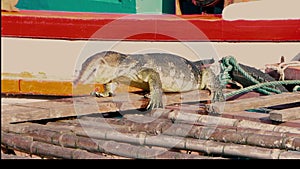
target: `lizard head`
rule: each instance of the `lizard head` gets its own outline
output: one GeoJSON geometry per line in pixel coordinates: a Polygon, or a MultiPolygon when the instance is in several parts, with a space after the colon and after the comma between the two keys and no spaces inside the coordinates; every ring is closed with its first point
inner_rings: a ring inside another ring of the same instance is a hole
{"type": "Polygon", "coordinates": [[[108,83],[109,82],[114,78],[120,64],[121,60],[120,58],[121,54],[116,52],[109,51],[105,51],[103,52],[97,53],[91,56],[85,60],[82,64],[81,68],[77,77],[73,82],[75,86],[79,84],[92,84],[96,82],[102,84],[108,83]]]}

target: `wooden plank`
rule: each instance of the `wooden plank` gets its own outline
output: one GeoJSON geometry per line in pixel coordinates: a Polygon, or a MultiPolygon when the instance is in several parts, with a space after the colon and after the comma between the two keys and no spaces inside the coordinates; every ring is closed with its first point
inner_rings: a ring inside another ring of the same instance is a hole
{"type": "MultiPolygon", "coordinates": [[[[3,105],[1,111],[1,125],[3,125],[14,122],[17,122],[29,120],[34,120],[38,117],[43,116],[43,113],[44,114],[48,114],[48,110],[36,108],[37,107],[25,107],[13,105],[3,105]],[[33,116],[35,117],[32,117],[33,116]]],[[[45,116],[47,115],[44,115],[45,116]]]]}
{"type": "MultiPolygon", "coordinates": [[[[269,118],[269,114],[265,113],[253,112],[243,110],[241,111],[234,112],[230,111],[222,111],[221,114],[222,117],[230,118],[235,119],[248,120],[260,122],[265,123],[272,123],[272,122],[269,118]]],[[[179,110],[184,111],[189,113],[200,114],[207,114],[206,110],[205,109],[205,103],[200,103],[199,105],[197,101],[193,103],[184,103],[166,106],[167,109],[179,110]]],[[[234,100],[238,100],[250,98],[256,98],[263,95],[256,92],[248,92],[250,93],[246,93],[235,96],[228,99],[224,105],[228,102],[234,100]]],[[[225,89],[224,92],[225,93],[231,92],[235,90],[236,89],[225,89]]],[[[208,97],[204,98],[208,100],[208,97]]]]}
{"type": "Polygon", "coordinates": [[[61,82],[57,81],[50,81],[40,80],[34,79],[36,80],[20,80],[20,92],[23,94],[33,94],[37,95],[38,94],[49,95],[53,95],[72,96],[69,94],[72,94],[72,85],[70,82],[62,81],[61,82]]]}
{"type": "MultiPolygon", "coordinates": [[[[119,112],[131,110],[136,110],[141,108],[145,108],[148,103],[149,99],[145,98],[141,95],[132,93],[118,93],[113,97],[103,98],[89,97],[91,96],[59,99],[48,101],[30,103],[9,105],[2,106],[2,121],[7,123],[46,119],[59,118],[82,115],[86,114],[99,113],[119,112]]],[[[164,100],[164,104],[169,105],[174,103],[178,105],[166,106],[167,109],[183,110],[190,113],[201,113],[201,107],[199,107],[199,103],[203,98],[205,100],[209,98],[207,91],[201,91],[198,93],[193,92],[179,93],[171,93],[165,94],[164,100]],[[195,102],[190,105],[186,104],[188,102],[195,102]]],[[[224,104],[225,108],[224,112],[222,112],[222,117],[227,117],[227,118],[248,120],[266,123],[272,123],[268,114],[257,113],[253,112],[247,112],[243,110],[236,110],[239,109],[245,109],[245,102],[250,104],[253,108],[253,103],[256,109],[257,106],[267,106],[255,102],[259,98],[254,98],[254,102],[248,99],[242,99],[235,101],[229,101],[224,104]],[[230,110],[228,110],[228,105],[232,106],[230,110]]],[[[282,104],[288,100],[294,101],[290,99],[283,99],[286,97],[280,97],[280,100],[271,105],[282,104]]],[[[269,98],[273,99],[276,95],[272,96],[261,96],[264,98],[269,98]]],[[[287,95],[293,99],[297,98],[291,93],[287,95]]],[[[261,100],[269,105],[272,103],[267,101],[271,99],[261,100]]],[[[250,107],[246,104],[246,109],[250,107]]],[[[202,107],[202,111],[204,111],[203,106],[202,107]]]]}
{"type": "Polygon", "coordinates": [[[216,109],[220,108],[221,110],[222,106],[224,108],[223,112],[235,112],[252,109],[257,109],[257,108],[273,106],[278,105],[300,102],[300,92],[296,92],[292,93],[288,92],[286,93],[279,94],[273,95],[263,96],[251,98],[236,100],[230,101],[223,103],[213,103],[212,106],[216,107],[216,109]]]}
{"type": "Polygon", "coordinates": [[[300,80],[300,66],[291,66],[287,68],[286,68],[284,72],[285,74],[285,79],[300,80]]]}
{"type": "MultiPolygon", "coordinates": [[[[230,97],[229,97],[225,100],[228,101],[242,99],[251,98],[255,97],[264,96],[264,95],[254,91],[249,91],[251,92],[243,93],[230,97]]],[[[230,90],[233,91],[235,90],[230,90]]]]}
{"type": "Polygon", "coordinates": [[[235,119],[246,120],[258,122],[271,124],[272,122],[269,118],[269,114],[265,113],[250,112],[244,111],[240,111],[236,112],[223,112],[221,115],[222,117],[235,119]]]}
{"type": "MultiPolygon", "coordinates": [[[[118,93],[113,97],[103,98],[89,97],[91,96],[59,99],[48,101],[18,104],[2,106],[2,122],[8,123],[55,118],[59,118],[82,115],[96,113],[100,113],[119,112],[131,110],[136,110],[141,108],[145,108],[148,103],[149,99],[145,98],[141,95],[132,93],[118,93]]],[[[243,110],[237,110],[241,109],[257,108],[261,106],[265,107],[266,106],[289,103],[297,100],[299,94],[287,93],[289,94],[284,94],[269,96],[262,96],[258,98],[254,98],[242,99],[234,101],[229,101],[224,104],[225,108],[224,112],[221,113],[223,117],[248,120],[267,123],[272,123],[268,118],[268,114],[257,113],[253,112],[247,112],[243,110]],[[257,100],[260,98],[265,98],[260,101],[257,100]],[[279,97],[279,100],[275,100],[279,97]]],[[[207,91],[201,91],[198,93],[193,92],[179,93],[173,93],[165,94],[164,100],[164,104],[168,105],[178,103],[178,105],[182,104],[182,106],[167,106],[168,109],[182,110],[189,112],[197,113],[202,109],[198,106],[200,101],[204,98],[204,101],[209,98],[207,91]],[[185,102],[192,102],[196,102],[191,105],[185,106],[185,102]]]]}
{"type": "Polygon", "coordinates": [[[73,98],[68,99],[54,100],[56,101],[39,102],[22,104],[14,105],[9,105],[3,110],[1,114],[2,122],[8,123],[19,122],[47,119],[59,118],[77,116],[87,114],[98,113],[102,113],[112,111],[119,111],[118,105],[119,106],[117,102],[102,102],[96,105],[95,98],[84,97],[82,98],[76,98],[75,104],[73,98]]]}
{"type": "Polygon", "coordinates": [[[1,79],[1,93],[8,93],[12,94],[16,93],[20,93],[19,84],[19,80],[17,79],[1,79]]]}
{"type": "MultiPolygon", "coordinates": [[[[22,74],[12,74],[5,73],[1,74],[4,76],[1,80],[1,93],[6,94],[21,94],[32,95],[67,96],[78,96],[87,95],[94,90],[103,91],[103,84],[95,84],[79,85],[75,88],[73,86],[71,81],[61,80],[49,80],[48,77],[40,78],[34,76],[30,74],[25,76],[31,76],[30,78],[26,77],[22,74]]],[[[121,84],[117,89],[118,92],[123,92],[127,91],[130,92],[141,91],[141,89],[133,87],[129,87],[121,84]]]]}
{"type": "Polygon", "coordinates": [[[300,128],[300,119],[296,119],[298,120],[292,120],[279,124],[281,126],[287,126],[291,127],[300,128]]]}
{"type": "Polygon", "coordinates": [[[280,74],[279,74],[277,69],[279,69],[279,68],[284,71],[284,79],[287,80],[300,80],[300,66],[293,66],[293,64],[290,64],[290,66],[288,62],[286,65],[284,65],[284,64],[280,66],[280,63],[277,63],[273,64],[267,64],[266,67],[265,72],[267,73],[276,79],[278,79],[280,78],[280,74]],[[284,66],[289,66],[285,69],[282,69],[281,67],[285,67],[284,66]]]}
{"type": "Polygon", "coordinates": [[[292,108],[280,110],[274,110],[270,112],[270,114],[269,118],[274,121],[283,122],[287,122],[285,121],[300,119],[300,107],[294,107],[296,108],[292,108]]]}
{"type": "MultiPolygon", "coordinates": [[[[132,93],[118,93],[118,91],[114,97],[100,98],[95,97],[91,96],[77,97],[58,99],[48,101],[38,102],[19,104],[9,105],[5,105],[2,109],[1,118],[2,116],[2,122],[8,123],[29,121],[36,120],[69,117],[89,114],[98,113],[120,112],[124,111],[141,109],[146,107],[150,99],[144,97],[143,95],[132,93]]],[[[198,92],[193,91],[184,93],[176,93],[168,94],[164,95],[164,104],[168,105],[169,104],[187,102],[194,101],[198,102],[202,99],[209,99],[208,91],[202,90],[198,92]]]]}
{"type": "MultiPolygon", "coordinates": [[[[269,119],[269,114],[265,113],[252,112],[244,111],[239,111],[237,112],[221,112],[221,117],[229,118],[233,119],[237,119],[254,121],[263,123],[267,123],[271,124],[272,122],[273,121],[269,119]]],[[[204,106],[204,104],[202,105],[197,104],[199,105],[191,104],[193,105],[185,104],[184,103],[179,105],[174,105],[166,106],[166,109],[178,110],[194,114],[204,114],[202,115],[208,114],[205,109],[204,106]]]]}

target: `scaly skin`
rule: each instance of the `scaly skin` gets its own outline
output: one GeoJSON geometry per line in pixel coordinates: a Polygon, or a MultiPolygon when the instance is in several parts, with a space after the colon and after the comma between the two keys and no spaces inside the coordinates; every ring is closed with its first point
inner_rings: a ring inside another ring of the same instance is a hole
{"type": "Polygon", "coordinates": [[[81,84],[99,83],[105,85],[105,90],[103,93],[93,92],[92,94],[96,96],[103,97],[112,96],[115,86],[120,83],[127,84],[127,85],[140,88],[150,92],[150,101],[147,107],[149,109],[160,108],[164,106],[162,102],[162,92],[184,92],[194,90],[209,89],[212,95],[212,101],[224,101],[224,98],[220,84],[218,79],[212,71],[208,68],[201,70],[197,68],[194,64],[186,59],[176,55],[164,53],[131,54],[124,54],[112,51],[105,51],[96,54],[90,57],[83,63],[78,76],[74,81],[74,85],[81,84]]]}

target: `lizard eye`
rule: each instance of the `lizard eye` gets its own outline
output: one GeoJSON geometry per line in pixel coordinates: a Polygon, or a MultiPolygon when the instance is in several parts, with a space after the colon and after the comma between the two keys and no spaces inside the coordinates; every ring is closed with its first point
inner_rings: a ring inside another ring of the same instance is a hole
{"type": "Polygon", "coordinates": [[[103,60],[105,59],[100,59],[100,64],[104,64],[107,63],[103,60]]]}

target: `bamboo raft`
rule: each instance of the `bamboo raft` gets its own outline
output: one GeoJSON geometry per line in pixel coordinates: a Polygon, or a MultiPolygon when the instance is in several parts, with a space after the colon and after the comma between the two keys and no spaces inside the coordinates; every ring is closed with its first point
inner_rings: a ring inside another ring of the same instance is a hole
{"type": "Polygon", "coordinates": [[[206,90],[175,94],[169,93],[164,94],[165,108],[149,111],[143,111],[149,100],[143,96],[143,92],[117,93],[115,97],[105,98],[97,98],[89,96],[81,96],[55,99],[47,101],[17,104],[3,105],[1,116],[2,121],[1,136],[1,158],[6,159],[132,159],[300,159],[300,92],[291,92],[266,96],[253,92],[229,99],[222,105],[214,105],[223,110],[219,115],[207,113],[205,107],[211,104],[206,90]]]}

